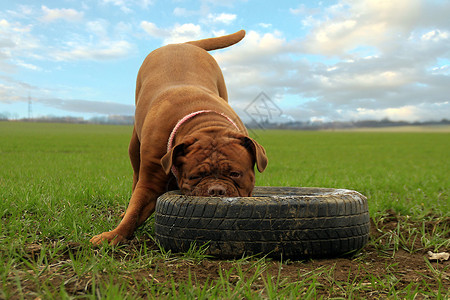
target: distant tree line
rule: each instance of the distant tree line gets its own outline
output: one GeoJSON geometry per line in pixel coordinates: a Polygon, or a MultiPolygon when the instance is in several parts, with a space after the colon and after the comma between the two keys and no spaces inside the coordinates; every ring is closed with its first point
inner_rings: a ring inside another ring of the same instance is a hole
{"type": "Polygon", "coordinates": [[[134,124],[134,116],[122,115],[96,116],[89,119],[85,119],[81,117],[66,116],[62,117],[52,116],[46,116],[34,118],[18,118],[8,113],[0,113],[0,121],[9,121],[32,122],[37,122],[60,123],[66,123],[89,124],[100,124],[123,125],[130,125],[134,124]]]}
{"type": "MultiPolygon", "coordinates": [[[[319,121],[294,121],[278,123],[274,123],[267,121],[259,123],[254,121],[244,124],[251,129],[272,129],[309,130],[332,129],[368,128],[406,126],[448,125],[450,125],[450,120],[446,119],[443,119],[439,121],[422,121],[420,122],[392,121],[386,118],[381,120],[342,121],[323,122],[319,121]]],[[[0,121],[42,122],[57,123],[99,124],[124,125],[130,125],[134,124],[134,116],[126,115],[95,116],[89,119],[78,117],[67,116],[65,117],[47,116],[35,118],[20,118],[5,112],[0,114],[0,121]]]]}
{"type": "Polygon", "coordinates": [[[389,127],[408,126],[420,126],[443,125],[450,125],[450,120],[444,119],[437,121],[419,121],[415,122],[399,121],[392,121],[386,118],[381,120],[372,120],[350,121],[333,121],[329,122],[313,121],[295,121],[279,123],[264,122],[260,123],[254,122],[246,123],[247,128],[254,129],[279,129],[302,130],[312,130],[335,129],[367,128],[389,127]]]}

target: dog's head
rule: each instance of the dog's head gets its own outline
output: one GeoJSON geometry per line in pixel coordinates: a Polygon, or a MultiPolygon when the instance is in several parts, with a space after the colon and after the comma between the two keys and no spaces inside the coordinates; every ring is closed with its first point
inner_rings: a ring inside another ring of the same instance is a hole
{"type": "Polygon", "coordinates": [[[263,172],[267,165],[268,161],[264,148],[251,138],[243,135],[229,132],[231,133],[216,137],[212,137],[207,135],[194,135],[186,137],[182,142],[178,144],[161,159],[161,164],[166,174],[170,173],[172,167],[175,167],[177,174],[178,185],[184,195],[201,196],[244,197],[251,195],[255,183],[254,168],[255,163],[259,172],[263,172]]]}

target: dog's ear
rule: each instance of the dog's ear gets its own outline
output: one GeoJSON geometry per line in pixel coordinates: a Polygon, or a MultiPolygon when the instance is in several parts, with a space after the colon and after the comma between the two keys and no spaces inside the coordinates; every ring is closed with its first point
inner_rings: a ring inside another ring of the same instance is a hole
{"type": "Polygon", "coordinates": [[[265,169],[266,168],[268,163],[268,159],[264,148],[254,140],[252,138],[244,136],[245,137],[241,137],[242,145],[252,153],[254,158],[255,158],[255,161],[258,171],[262,173],[265,169]]]}
{"type": "Polygon", "coordinates": [[[175,165],[176,161],[177,158],[186,154],[186,149],[196,141],[196,139],[192,137],[191,137],[184,140],[180,143],[178,144],[169,151],[162,157],[160,162],[166,174],[169,174],[171,170],[173,165],[175,165]]]}
{"type": "Polygon", "coordinates": [[[175,158],[185,152],[185,145],[183,144],[179,144],[174,147],[162,157],[160,162],[162,166],[165,173],[169,174],[173,165],[174,159],[175,158]]]}

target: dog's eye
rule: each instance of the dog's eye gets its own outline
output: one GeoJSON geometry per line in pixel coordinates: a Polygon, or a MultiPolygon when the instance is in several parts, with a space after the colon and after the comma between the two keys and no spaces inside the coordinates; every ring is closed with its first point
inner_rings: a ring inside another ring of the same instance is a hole
{"type": "Polygon", "coordinates": [[[230,172],[229,176],[234,178],[238,178],[242,175],[238,172],[230,172]]]}

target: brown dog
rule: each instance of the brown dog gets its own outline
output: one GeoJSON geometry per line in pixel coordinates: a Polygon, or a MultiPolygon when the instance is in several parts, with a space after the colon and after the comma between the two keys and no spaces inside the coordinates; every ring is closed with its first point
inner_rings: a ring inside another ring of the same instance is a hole
{"type": "Polygon", "coordinates": [[[179,44],[164,46],[150,53],[142,64],[137,77],[135,124],[129,148],[129,154],[134,172],[133,179],[133,191],[128,207],[120,224],[114,230],[92,237],[91,242],[96,245],[105,240],[114,245],[132,236],[133,232],[153,213],[158,197],[166,191],[180,188],[185,195],[206,196],[251,196],[255,181],[254,174],[254,164],[261,173],[265,169],[268,161],[263,147],[250,138],[242,122],[227,102],[227,93],[222,73],[216,62],[206,51],[227,47],[239,42],[246,34],[242,30],[231,35],[179,44]]]}

